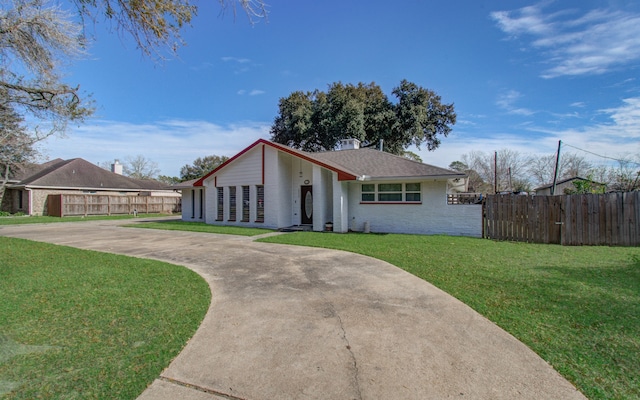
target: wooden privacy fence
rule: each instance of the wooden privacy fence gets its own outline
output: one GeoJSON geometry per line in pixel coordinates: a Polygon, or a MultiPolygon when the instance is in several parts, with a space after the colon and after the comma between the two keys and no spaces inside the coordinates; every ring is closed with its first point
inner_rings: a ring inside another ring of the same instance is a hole
{"type": "Polygon", "coordinates": [[[640,191],[621,193],[567,195],[558,196],[488,195],[483,208],[483,237],[499,240],[507,240],[538,243],[550,243],[566,245],[594,245],[635,246],[640,245],[640,191]]]}
{"type": "Polygon", "coordinates": [[[115,195],[77,194],[53,194],[47,196],[47,215],[60,217],[67,216],[107,215],[120,214],[147,213],[177,213],[181,212],[181,198],[169,196],[137,196],[115,195]]]}

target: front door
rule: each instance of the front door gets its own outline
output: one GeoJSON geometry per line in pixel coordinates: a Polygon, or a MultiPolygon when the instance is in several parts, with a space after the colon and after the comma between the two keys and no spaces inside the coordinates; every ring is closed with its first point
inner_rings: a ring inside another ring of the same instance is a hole
{"type": "Polygon", "coordinates": [[[313,213],[313,205],[312,186],[301,186],[301,224],[305,225],[309,225],[313,223],[312,215],[313,213]]]}

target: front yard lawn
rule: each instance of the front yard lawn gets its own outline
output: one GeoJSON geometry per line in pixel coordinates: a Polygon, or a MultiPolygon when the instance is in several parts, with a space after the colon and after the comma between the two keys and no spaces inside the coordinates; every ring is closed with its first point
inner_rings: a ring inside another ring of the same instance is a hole
{"type": "Polygon", "coordinates": [[[107,399],[136,399],[180,351],[195,332],[206,312],[210,301],[210,288],[201,277],[187,268],[166,263],[5,237],[0,237],[0,375],[0,397],[10,399],[107,399]]]}
{"type": "Polygon", "coordinates": [[[430,282],[464,302],[512,334],[536,352],[591,399],[623,399],[640,398],[640,248],[606,247],[573,247],[492,241],[484,239],[442,236],[359,234],[332,234],[301,232],[259,239],[259,241],[340,249],[382,259],[430,282]]]}
{"type": "Polygon", "coordinates": [[[167,220],[169,221],[149,222],[139,222],[134,224],[124,225],[128,227],[142,228],[185,231],[224,234],[248,236],[254,236],[272,232],[275,232],[270,229],[227,226],[213,225],[202,222],[190,222],[179,220],[167,220]]]}

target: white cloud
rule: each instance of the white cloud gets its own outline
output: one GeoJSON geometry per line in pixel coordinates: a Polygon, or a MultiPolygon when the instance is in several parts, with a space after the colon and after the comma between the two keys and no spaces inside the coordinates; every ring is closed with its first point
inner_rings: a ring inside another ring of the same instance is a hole
{"type": "Polygon", "coordinates": [[[599,156],[609,157],[618,159],[640,154],[640,97],[624,99],[622,103],[616,107],[605,109],[598,111],[608,118],[607,122],[560,130],[554,130],[532,126],[525,127],[516,134],[509,134],[486,131],[468,130],[463,127],[459,130],[455,129],[447,138],[443,138],[440,148],[432,152],[415,150],[422,158],[424,162],[446,168],[451,162],[460,160],[462,155],[474,151],[491,152],[506,148],[523,154],[542,155],[554,154],[559,140],[572,147],[569,151],[579,153],[596,164],[610,164],[611,160],[599,156]],[[577,148],[587,151],[581,153],[577,148]]]}
{"type": "Polygon", "coordinates": [[[510,114],[528,116],[535,114],[535,112],[526,108],[516,107],[515,104],[523,95],[517,91],[513,90],[508,91],[503,93],[497,98],[496,105],[505,110],[510,114]]]}
{"type": "MultiPolygon", "coordinates": [[[[233,156],[259,138],[269,139],[270,122],[245,122],[223,126],[211,122],[173,119],[144,124],[136,124],[114,121],[96,121],[73,130],[66,139],[50,138],[42,146],[49,158],[60,158],[67,159],[79,157],[94,163],[110,161],[140,154],[158,163],[163,175],[178,176],[181,166],[192,163],[196,158],[214,154],[218,155],[233,156]]],[[[467,123],[452,132],[447,138],[442,138],[441,146],[433,152],[413,149],[426,163],[446,167],[453,161],[460,160],[461,156],[475,150],[491,152],[506,148],[526,154],[554,154],[559,139],[565,143],[603,156],[620,158],[629,154],[640,154],[640,97],[624,99],[619,106],[600,110],[608,119],[607,123],[602,123],[564,130],[552,130],[526,125],[517,134],[494,132],[482,132],[474,126],[475,120],[485,120],[484,116],[466,116],[467,123]]],[[[518,92],[505,94],[505,104],[509,106],[519,97],[518,92]]],[[[584,154],[590,160],[603,161],[589,154],[584,154]]]]}
{"type": "Polygon", "coordinates": [[[203,62],[199,64],[189,67],[190,70],[195,71],[200,71],[207,70],[213,68],[214,64],[213,64],[209,62],[203,62]]]}
{"type": "Polygon", "coordinates": [[[542,77],[547,78],[572,75],[602,74],[612,69],[640,59],[640,14],[608,10],[593,10],[581,16],[575,16],[575,12],[563,12],[552,14],[544,14],[543,9],[546,4],[542,3],[537,5],[526,7],[513,11],[498,11],[490,14],[500,29],[511,37],[516,37],[521,35],[531,37],[530,47],[542,50],[549,64],[554,65],[542,73],[542,77]],[[574,18],[567,18],[568,14],[574,18]]]}
{"type": "Polygon", "coordinates": [[[254,89],[250,91],[244,90],[246,89],[240,89],[242,90],[238,90],[237,93],[239,95],[244,95],[255,96],[265,94],[266,92],[262,90],[254,89]]]}
{"type": "Polygon", "coordinates": [[[253,60],[246,58],[242,58],[227,56],[221,58],[221,60],[226,63],[228,63],[234,68],[233,73],[237,75],[242,74],[249,72],[252,68],[257,65],[251,61],[253,60]]]}
{"type": "Polygon", "coordinates": [[[497,22],[499,27],[506,33],[516,36],[522,33],[526,33],[542,35],[548,34],[551,27],[546,18],[542,13],[540,6],[528,6],[515,11],[499,11],[493,12],[489,15],[497,22]],[[515,14],[515,18],[511,16],[515,14]]]}
{"type": "Polygon", "coordinates": [[[136,124],[114,121],[95,121],[72,130],[66,138],[50,138],[40,145],[48,159],[58,158],[67,159],[79,157],[94,163],[110,161],[140,154],[158,164],[162,175],[178,176],[181,166],[192,163],[196,158],[211,155],[219,155],[232,156],[259,138],[268,138],[270,124],[261,122],[245,122],[224,126],[204,121],[179,120],[175,119],[144,124],[136,124]]]}
{"type": "Polygon", "coordinates": [[[227,56],[223,57],[221,57],[222,61],[227,62],[233,62],[241,64],[247,63],[251,62],[251,60],[247,58],[242,58],[227,56]]]}

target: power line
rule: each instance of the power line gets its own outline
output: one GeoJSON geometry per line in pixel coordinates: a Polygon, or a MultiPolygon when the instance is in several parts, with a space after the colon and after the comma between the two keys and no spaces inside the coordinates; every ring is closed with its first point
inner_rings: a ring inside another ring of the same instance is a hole
{"type": "Polygon", "coordinates": [[[585,152],[596,156],[599,157],[615,161],[622,163],[629,163],[634,164],[640,166],[640,163],[638,162],[633,161],[614,158],[602,155],[573,146],[568,144],[564,142],[561,143],[565,146],[566,146],[585,152]]]}

